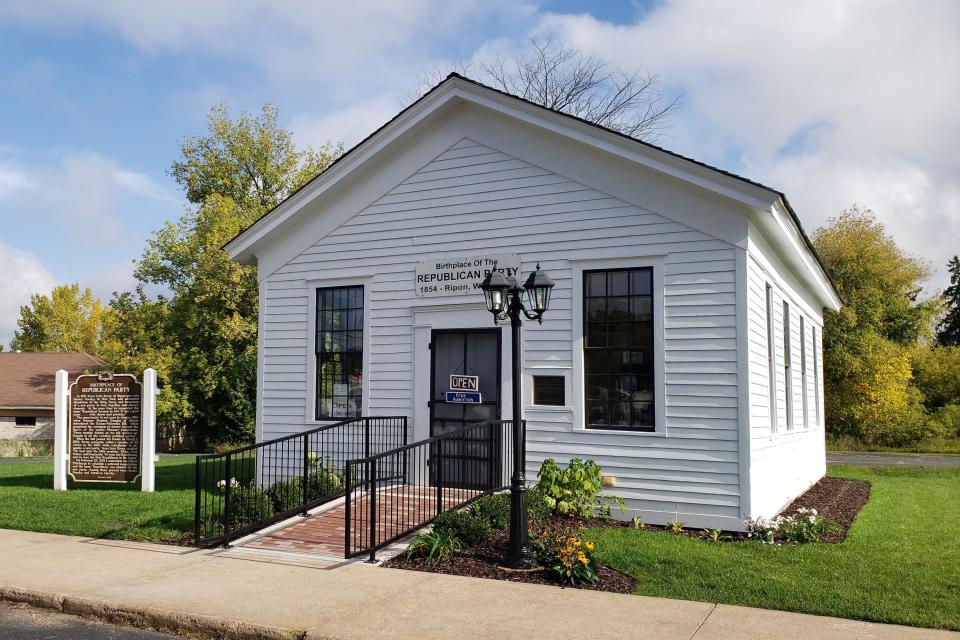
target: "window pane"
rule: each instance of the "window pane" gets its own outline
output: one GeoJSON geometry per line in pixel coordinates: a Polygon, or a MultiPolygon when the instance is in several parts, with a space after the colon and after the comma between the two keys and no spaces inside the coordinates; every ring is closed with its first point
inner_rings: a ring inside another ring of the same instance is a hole
{"type": "Polygon", "coordinates": [[[648,297],[633,297],[630,301],[630,310],[632,319],[639,320],[648,321],[652,319],[652,300],[648,297]]]}
{"type": "Polygon", "coordinates": [[[593,272],[586,275],[586,296],[606,296],[606,276],[605,272],[593,272]]]}
{"type": "Polygon", "coordinates": [[[652,293],[652,286],[651,282],[652,278],[652,274],[650,270],[644,269],[646,270],[638,270],[631,272],[631,294],[636,295],[648,295],[652,293]]]}
{"type": "Polygon", "coordinates": [[[363,287],[337,287],[317,290],[317,318],[318,322],[316,346],[317,356],[317,418],[343,418],[359,416],[362,408],[363,287]]]}
{"type": "Polygon", "coordinates": [[[592,298],[587,300],[587,317],[589,321],[604,321],[606,318],[606,298],[592,298]]]}
{"type": "Polygon", "coordinates": [[[600,323],[593,323],[588,326],[587,337],[587,347],[602,347],[606,346],[607,325],[600,323]]]}
{"type": "Polygon", "coordinates": [[[627,296],[629,293],[629,273],[624,271],[614,272],[608,274],[608,296],[627,296]]]}
{"type": "Polygon", "coordinates": [[[587,426],[600,428],[652,430],[653,426],[653,377],[652,270],[648,268],[587,272],[584,276],[585,295],[584,334],[584,365],[586,377],[587,426]]]}
{"type": "Polygon", "coordinates": [[[611,321],[621,321],[629,319],[630,303],[630,299],[627,297],[613,297],[607,299],[608,309],[607,319],[611,321]]]}
{"type": "Polygon", "coordinates": [[[608,424],[607,409],[607,402],[588,402],[588,420],[590,425],[604,425],[608,424]]]}

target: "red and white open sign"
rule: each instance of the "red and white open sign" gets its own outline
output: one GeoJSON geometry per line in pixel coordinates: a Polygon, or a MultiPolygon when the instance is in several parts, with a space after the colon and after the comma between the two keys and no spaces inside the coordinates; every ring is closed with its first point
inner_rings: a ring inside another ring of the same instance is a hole
{"type": "Polygon", "coordinates": [[[454,391],[462,391],[475,392],[479,390],[479,380],[478,376],[458,375],[450,375],[450,389],[454,391]]]}

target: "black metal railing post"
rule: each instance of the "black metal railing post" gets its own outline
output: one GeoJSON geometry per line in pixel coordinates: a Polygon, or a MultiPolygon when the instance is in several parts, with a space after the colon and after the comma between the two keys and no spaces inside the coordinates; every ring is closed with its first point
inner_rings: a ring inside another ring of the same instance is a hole
{"type": "Polygon", "coordinates": [[[439,515],[443,510],[442,506],[443,504],[443,448],[444,440],[437,440],[436,470],[435,474],[436,478],[436,514],[439,515]]]}
{"type": "Polygon", "coordinates": [[[228,453],[225,458],[224,477],[225,484],[224,487],[224,541],[223,546],[228,548],[230,539],[230,528],[232,515],[231,506],[231,488],[232,490],[231,463],[232,455],[228,453]]]}
{"type": "Polygon", "coordinates": [[[370,422],[369,418],[362,418],[362,422],[364,429],[364,458],[370,457],[370,422]]]}
{"type": "Polygon", "coordinates": [[[197,455],[195,470],[195,495],[194,526],[194,530],[195,546],[200,546],[201,534],[201,501],[202,497],[201,484],[201,457],[197,455]]]}
{"type": "Polygon", "coordinates": [[[350,558],[352,539],[351,533],[352,525],[351,515],[352,493],[352,469],[353,461],[348,460],[345,465],[345,476],[344,480],[345,488],[345,531],[344,544],[345,558],[350,558]]]}
{"type": "Polygon", "coordinates": [[[308,436],[308,435],[304,433],[302,445],[302,466],[303,464],[302,475],[303,488],[302,495],[302,515],[306,516],[308,512],[309,470],[308,436]]]}
{"type": "Polygon", "coordinates": [[[376,534],[377,524],[376,500],[377,486],[377,460],[370,460],[368,464],[369,488],[368,498],[369,504],[369,539],[370,551],[369,562],[375,562],[375,556],[377,548],[376,534]]]}

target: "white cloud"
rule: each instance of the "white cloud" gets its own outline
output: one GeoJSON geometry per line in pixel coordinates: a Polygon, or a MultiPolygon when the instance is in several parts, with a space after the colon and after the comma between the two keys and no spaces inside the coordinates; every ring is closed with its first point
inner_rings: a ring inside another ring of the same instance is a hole
{"type": "Polygon", "coordinates": [[[146,200],[172,205],[182,201],[144,174],[124,168],[113,160],[91,152],[67,152],[51,164],[30,164],[22,162],[15,166],[0,166],[0,196],[6,199],[6,208],[16,215],[27,216],[32,220],[43,217],[55,235],[59,231],[68,234],[71,240],[89,249],[97,249],[132,240],[128,220],[137,214],[138,206],[146,200]]]}
{"type": "Polygon", "coordinates": [[[37,293],[50,293],[56,281],[36,256],[29,252],[22,250],[0,241],[0,283],[0,340],[7,348],[16,327],[20,306],[28,303],[31,296],[37,293]]]}
{"type": "Polygon", "coordinates": [[[8,197],[12,195],[16,192],[27,190],[32,188],[33,184],[25,174],[14,168],[5,166],[0,163],[0,198],[8,197]]]}
{"type": "Polygon", "coordinates": [[[725,2],[666,0],[641,17],[635,25],[617,26],[586,16],[547,15],[536,28],[538,33],[553,32],[581,49],[596,52],[628,69],[642,63],[686,94],[668,145],[705,161],[730,165],[730,158],[738,158],[746,175],[786,191],[809,230],[854,202],[873,209],[903,247],[928,259],[940,272],[931,284],[938,288],[945,283],[943,268],[947,258],[958,250],[956,238],[960,236],[960,159],[955,148],[960,136],[960,121],[955,114],[960,94],[960,4],[950,0],[909,3],[867,0],[805,2],[772,5],[764,0],[725,2]]]}
{"type": "Polygon", "coordinates": [[[398,113],[403,106],[394,95],[380,95],[355,103],[343,109],[317,117],[306,115],[297,116],[291,121],[290,125],[298,144],[311,146],[317,148],[331,141],[339,141],[349,148],[366,137],[398,113]]]}

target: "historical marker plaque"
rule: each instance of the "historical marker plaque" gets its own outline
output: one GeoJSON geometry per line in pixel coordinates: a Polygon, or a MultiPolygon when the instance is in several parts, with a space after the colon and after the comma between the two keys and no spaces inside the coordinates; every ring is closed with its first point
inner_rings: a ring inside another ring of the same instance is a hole
{"type": "Polygon", "coordinates": [[[71,386],[70,396],[69,461],[69,474],[77,482],[134,482],[141,473],[141,385],[133,375],[101,373],[96,375],[80,375],[71,386]]]}

